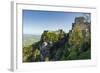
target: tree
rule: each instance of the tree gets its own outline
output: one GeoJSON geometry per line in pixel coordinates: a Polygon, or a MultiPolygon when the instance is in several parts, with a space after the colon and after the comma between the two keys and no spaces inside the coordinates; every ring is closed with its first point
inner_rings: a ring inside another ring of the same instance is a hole
{"type": "Polygon", "coordinates": [[[82,32],[80,28],[80,26],[75,26],[72,31],[72,32],[69,36],[69,44],[71,47],[73,51],[74,48],[74,50],[77,54],[77,56],[80,52],[81,46],[83,44],[84,38],[82,34],[82,32]]]}
{"type": "Polygon", "coordinates": [[[36,49],[33,54],[35,55],[32,55],[36,58],[37,55],[40,55],[40,51],[37,49],[36,49]]]}
{"type": "Polygon", "coordinates": [[[58,35],[54,32],[52,32],[48,31],[50,32],[44,31],[44,33],[43,33],[41,38],[43,42],[44,41],[49,42],[51,41],[54,42],[58,41],[58,35]]]}
{"type": "Polygon", "coordinates": [[[27,62],[28,60],[28,56],[29,58],[32,54],[32,46],[31,45],[27,47],[24,47],[23,50],[23,62],[27,62]]]}
{"type": "Polygon", "coordinates": [[[80,28],[80,26],[75,26],[71,34],[70,35],[69,40],[69,44],[74,47],[79,48],[80,47],[83,40],[83,37],[82,32],[80,28]]]}
{"type": "Polygon", "coordinates": [[[74,60],[78,59],[77,52],[75,51],[71,51],[68,57],[66,58],[69,60],[74,60]]]}

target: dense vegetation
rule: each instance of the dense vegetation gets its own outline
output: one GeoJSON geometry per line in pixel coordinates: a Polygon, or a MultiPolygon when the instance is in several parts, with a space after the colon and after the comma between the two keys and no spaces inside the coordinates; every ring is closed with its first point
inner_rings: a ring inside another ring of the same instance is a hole
{"type": "Polygon", "coordinates": [[[91,58],[91,38],[90,25],[91,23],[87,21],[86,22],[84,17],[77,17],[76,19],[75,17],[75,21],[76,22],[72,23],[72,29],[67,33],[65,32],[61,29],[60,29],[56,31],[52,31],[46,30],[42,33],[41,38],[38,42],[32,44],[27,47],[24,46],[23,49],[23,62],[33,62],[48,61],[55,61],[70,60],[74,60],[89,59],[91,58]]]}

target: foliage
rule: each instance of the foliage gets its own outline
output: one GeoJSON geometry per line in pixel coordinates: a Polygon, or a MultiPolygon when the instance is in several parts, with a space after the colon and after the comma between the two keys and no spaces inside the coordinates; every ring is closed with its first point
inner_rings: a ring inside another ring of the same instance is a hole
{"type": "Polygon", "coordinates": [[[91,53],[90,49],[85,52],[82,52],[78,57],[78,59],[91,59],[91,53]]]}
{"type": "Polygon", "coordinates": [[[61,30],[56,31],[52,32],[54,31],[44,31],[44,32],[41,37],[42,42],[43,41],[47,41],[46,42],[52,41],[53,43],[58,41],[60,39],[64,37],[65,33],[64,31],[60,29],[61,30]]]}
{"type": "Polygon", "coordinates": [[[77,59],[77,53],[75,51],[71,51],[73,52],[70,52],[69,56],[66,58],[69,60],[73,60],[77,59]]]}
{"type": "Polygon", "coordinates": [[[54,42],[58,41],[58,37],[57,34],[56,34],[53,32],[44,32],[42,36],[42,40],[44,41],[48,41],[46,42],[50,41],[54,42]]]}
{"type": "Polygon", "coordinates": [[[23,50],[23,63],[25,60],[26,62],[28,58],[32,53],[32,49],[31,45],[28,47],[24,47],[23,50]]]}
{"type": "MultiPolygon", "coordinates": [[[[23,47],[23,62],[32,62],[49,61],[70,60],[75,60],[86,59],[90,59],[91,57],[91,35],[90,31],[87,31],[84,35],[81,24],[83,25],[85,31],[85,29],[91,30],[88,28],[84,27],[86,22],[85,23],[81,20],[82,21],[80,25],[79,24],[75,24],[72,28],[72,30],[71,30],[67,33],[66,33],[61,29],[57,31],[50,31],[46,30],[43,32],[39,41],[32,44],[32,45],[25,47],[23,47]],[[88,34],[88,36],[85,35],[88,34]],[[83,23],[85,24],[82,24],[83,23]]],[[[89,24],[90,24],[88,21],[88,27],[90,27],[89,24]]],[[[78,19],[79,21],[79,18],[78,19]]]]}
{"type": "Polygon", "coordinates": [[[36,49],[33,53],[33,57],[35,58],[40,55],[40,50],[36,49]]]}
{"type": "Polygon", "coordinates": [[[74,47],[79,48],[80,47],[83,40],[83,36],[81,31],[80,26],[76,26],[73,30],[71,36],[70,34],[69,43],[71,46],[76,46],[74,47]]]}

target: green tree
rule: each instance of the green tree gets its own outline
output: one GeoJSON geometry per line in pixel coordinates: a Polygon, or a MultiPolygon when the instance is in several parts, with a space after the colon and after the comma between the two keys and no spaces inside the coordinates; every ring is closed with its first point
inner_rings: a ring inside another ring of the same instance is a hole
{"type": "Polygon", "coordinates": [[[71,35],[70,33],[69,44],[72,46],[78,48],[81,46],[83,39],[82,31],[81,30],[80,26],[76,26],[73,30],[71,35]]]}
{"type": "Polygon", "coordinates": [[[40,50],[36,49],[33,53],[33,57],[36,58],[39,54],[40,56],[40,50]]]}
{"type": "Polygon", "coordinates": [[[44,31],[44,33],[43,33],[41,38],[43,42],[44,41],[49,42],[50,41],[54,42],[58,41],[58,35],[54,32],[48,32],[44,31]]]}
{"type": "Polygon", "coordinates": [[[24,47],[23,50],[23,62],[27,62],[28,61],[28,57],[32,55],[32,46],[31,45],[28,47],[24,47]]]}

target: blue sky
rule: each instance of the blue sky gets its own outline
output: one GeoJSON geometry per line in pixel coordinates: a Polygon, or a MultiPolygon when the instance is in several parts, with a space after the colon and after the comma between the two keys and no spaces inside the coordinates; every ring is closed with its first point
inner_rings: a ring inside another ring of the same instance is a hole
{"type": "Polygon", "coordinates": [[[75,17],[83,16],[84,14],[83,13],[73,12],[62,12],[48,11],[42,11],[28,10],[23,10],[23,34],[33,34],[38,35],[42,34],[44,30],[49,30],[54,31],[55,30],[62,29],[66,32],[67,32],[71,29],[72,25],[72,24],[74,21],[75,17]]]}

